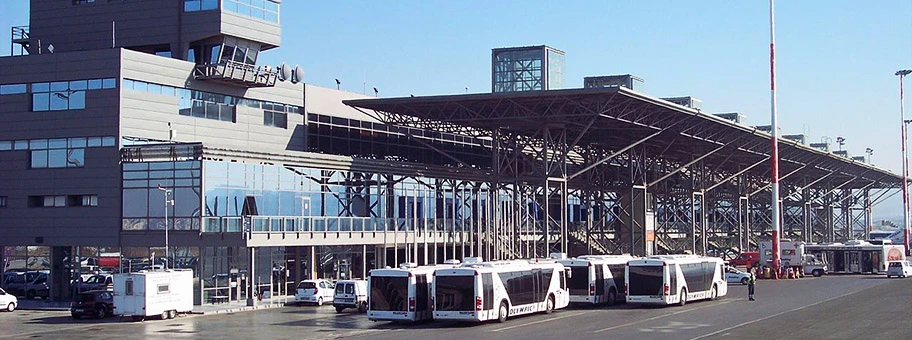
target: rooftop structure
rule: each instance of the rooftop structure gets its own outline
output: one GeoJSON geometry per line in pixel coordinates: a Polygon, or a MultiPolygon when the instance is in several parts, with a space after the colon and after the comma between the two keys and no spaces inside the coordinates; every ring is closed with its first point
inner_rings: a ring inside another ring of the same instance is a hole
{"type": "Polygon", "coordinates": [[[510,92],[543,91],[562,88],[564,79],[565,53],[552,47],[542,45],[537,46],[498,48],[492,50],[492,92],[510,92]]]}

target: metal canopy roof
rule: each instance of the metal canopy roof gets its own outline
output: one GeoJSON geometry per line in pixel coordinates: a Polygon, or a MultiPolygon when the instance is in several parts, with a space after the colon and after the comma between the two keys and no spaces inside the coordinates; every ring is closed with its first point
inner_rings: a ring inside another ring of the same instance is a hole
{"type": "MultiPolygon", "coordinates": [[[[543,126],[566,128],[570,147],[595,144],[607,150],[620,150],[642,140],[649,156],[685,164],[701,157],[704,166],[732,173],[762,162],[748,171],[751,175],[768,177],[770,167],[763,161],[769,158],[771,134],[705,113],[641,94],[622,87],[540,91],[346,100],[346,105],[373,111],[384,123],[464,133],[479,136],[498,129],[534,138],[541,138],[543,126]]],[[[795,178],[816,179],[826,176],[846,189],[900,187],[903,177],[889,171],[780,138],[780,174],[784,183],[790,181],[789,175],[794,173],[795,178]]]]}

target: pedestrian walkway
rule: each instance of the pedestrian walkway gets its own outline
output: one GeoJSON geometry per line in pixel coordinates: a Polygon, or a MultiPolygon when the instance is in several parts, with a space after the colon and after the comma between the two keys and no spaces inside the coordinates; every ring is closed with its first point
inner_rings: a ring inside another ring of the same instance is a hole
{"type": "MultiPolygon", "coordinates": [[[[252,310],[283,307],[288,303],[294,301],[294,296],[275,296],[277,297],[266,298],[256,301],[256,306],[248,306],[246,301],[233,301],[225,303],[213,304],[195,305],[192,314],[199,314],[206,315],[213,314],[232,313],[252,310]]],[[[70,306],[70,302],[56,302],[44,300],[32,300],[20,299],[18,309],[23,310],[67,311],[69,311],[70,306]]]]}

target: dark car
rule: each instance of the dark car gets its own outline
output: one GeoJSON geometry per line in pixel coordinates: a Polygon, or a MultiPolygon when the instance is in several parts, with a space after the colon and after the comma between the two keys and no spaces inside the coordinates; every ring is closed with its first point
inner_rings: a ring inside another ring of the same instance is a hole
{"type": "Polygon", "coordinates": [[[84,316],[93,316],[100,319],[113,315],[114,308],[113,301],[113,292],[105,290],[98,290],[96,291],[88,291],[75,295],[71,303],[70,313],[74,319],[78,319],[84,316]]]}

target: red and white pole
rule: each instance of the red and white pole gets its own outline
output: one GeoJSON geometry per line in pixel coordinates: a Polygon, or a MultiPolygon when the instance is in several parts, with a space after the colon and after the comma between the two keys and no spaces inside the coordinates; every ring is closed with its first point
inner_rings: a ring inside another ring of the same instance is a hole
{"type": "Polygon", "coordinates": [[[774,0],[770,0],[770,74],[771,96],[771,158],[772,162],[771,167],[771,189],[772,193],[771,204],[772,226],[771,236],[772,250],[772,264],[774,273],[774,277],[778,279],[780,270],[780,213],[779,205],[780,195],[779,191],[778,150],[778,126],[775,72],[775,35],[774,12],[774,0]]]}
{"type": "Polygon", "coordinates": [[[912,70],[900,70],[894,74],[899,76],[900,88],[900,99],[901,119],[902,141],[903,167],[902,171],[903,175],[902,184],[903,206],[903,243],[905,248],[906,254],[910,254],[910,242],[909,219],[910,205],[909,201],[908,188],[909,166],[906,148],[908,137],[908,130],[904,114],[904,99],[903,78],[912,72],[912,70]]]}

